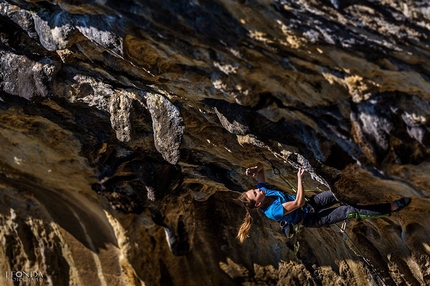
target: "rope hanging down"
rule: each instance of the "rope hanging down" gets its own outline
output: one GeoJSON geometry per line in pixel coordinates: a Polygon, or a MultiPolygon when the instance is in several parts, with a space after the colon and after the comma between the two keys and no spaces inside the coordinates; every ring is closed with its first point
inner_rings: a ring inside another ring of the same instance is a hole
{"type": "MultiPolygon", "coordinates": [[[[360,250],[354,243],[350,237],[346,232],[347,220],[345,220],[340,228],[337,224],[334,224],[340,231],[343,235],[343,240],[348,248],[358,257],[360,257],[366,265],[370,268],[372,273],[381,281],[382,285],[387,286],[383,280],[377,272],[376,270],[367,258],[363,254],[360,250]],[[353,247],[346,243],[347,238],[353,247]]],[[[260,151],[260,153],[263,158],[272,169],[273,174],[279,176],[292,190],[295,194],[297,192],[297,188],[293,183],[283,176],[279,169],[260,151]]],[[[298,240],[298,235],[300,231],[300,226],[295,230],[294,253],[297,257],[297,253],[300,247],[300,244],[298,240]]],[[[305,190],[305,192],[309,192],[312,190],[305,190]]]]}
{"type": "Polygon", "coordinates": [[[386,286],[386,284],[382,278],[377,272],[375,268],[370,262],[363,254],[360,250],[354,243],[351,238],[346,232],[347,220],[345,220],[342,224],[341,228],[340,226],[339,228],[338,224],[334,224],[340,231],[343,235],[343,241],[345,241],[345,245],[358,257],[360,257],[363,261],[370,269],[373,275],[374,274],[381,281],[382,285],[386,286]],[[347,242],[346,244],[346,240],[347,238],[353,247],[351,247],[347,242]]]}

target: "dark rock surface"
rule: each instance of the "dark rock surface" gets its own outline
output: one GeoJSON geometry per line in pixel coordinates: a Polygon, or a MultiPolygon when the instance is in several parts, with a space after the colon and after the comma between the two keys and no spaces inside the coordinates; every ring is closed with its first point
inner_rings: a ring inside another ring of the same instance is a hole
{"type": "MultiPolygon", "coordinates": [[[[45,275],[38,285],[428,285],[430,276],[430,178],[430,5],[425,1],[290,1],[286,0],[264,1],[3,1],[0,6],[0,225],[2,246],[0,250],[0,272],[36,271],[45,275]],[[295,256],[293,242],[285,239],[276,223],[256,213],[250,236],[243,245],[234,238],[246,212],[235,198],[256,183],[244,175],[244,169],[259,161],[265,165],[267,178],[274,186],[287,192],[292,192],[277,171],[294,184],[298,166],[306,168],[305,188],[315,193],[331,188],[342,201],[352,204],[386,202],[405,196],[414,198],[410,207],[387,218],[350,222],[346,231],[351,240],[344,241],[337,227],[304,230],[299,234],[300,249],[295,256]],[[353,251],[357,246],[367,263],[353,251]]],[[[5,276],[0,275],[0,285],[12,285],[5,276]]]]}

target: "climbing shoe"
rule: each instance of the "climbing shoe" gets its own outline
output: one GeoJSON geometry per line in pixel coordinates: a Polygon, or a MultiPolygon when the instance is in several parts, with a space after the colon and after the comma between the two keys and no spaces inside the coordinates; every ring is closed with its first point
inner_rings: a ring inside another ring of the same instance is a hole
{"type": "Polygon", "coordinates": [[[395,201],[396,205],[397,203],[397,209],[393,211],[395,212],[398,212],[403,209],[411,203],[411,199],[409,198],[404,197],[400,199],[395,201]]]}

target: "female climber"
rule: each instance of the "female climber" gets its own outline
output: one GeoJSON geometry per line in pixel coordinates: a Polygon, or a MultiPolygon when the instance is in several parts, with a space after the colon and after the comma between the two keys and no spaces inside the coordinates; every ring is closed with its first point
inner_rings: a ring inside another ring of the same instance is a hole
{"type": "Polygon", "coordinates": [[[313,196],[307,201],[305,199],[302,178],[304,173],[304,169],[299,169],[297,173],[298,185],[296,196],[289,195],[279,191],[268,189],[267,190],[263,166],[260,162],[257,165],[246,169],[246,175],[257,178],[257,188],[249,190],[241,195],[239,199],[244,205],[246,209],[246,216],[238,232],[237,238],[242,243],[247,236],[252,224],[252,218],[250,211],[254,209],[259,209],[269,218],[281,222],[281,227],[284,225],[295,225],[300,224],[306,227],[319,227],[326,226],[351,218],[373,218],[387,216],[391,215],[391,212],[397,212],[409,205],[412,199],[404,197],[391,203],[369,205],[365,206],[359,206],[341,205],[337,207],[329,208],[339,202],[331,191],[326,191],[313,196]]]}

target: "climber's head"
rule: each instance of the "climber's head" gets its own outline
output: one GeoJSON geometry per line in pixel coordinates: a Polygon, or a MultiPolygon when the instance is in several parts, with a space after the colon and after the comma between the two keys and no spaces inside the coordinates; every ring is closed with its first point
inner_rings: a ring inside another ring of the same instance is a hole
{"type": "Polygon", "coordinates": [[[252,209],[260,207],[266,196],[266,191],[258,188],[257,189],[253,189],[249,190],[241,195],[239,199],[244,205],[246,209],[252,209]]]}

